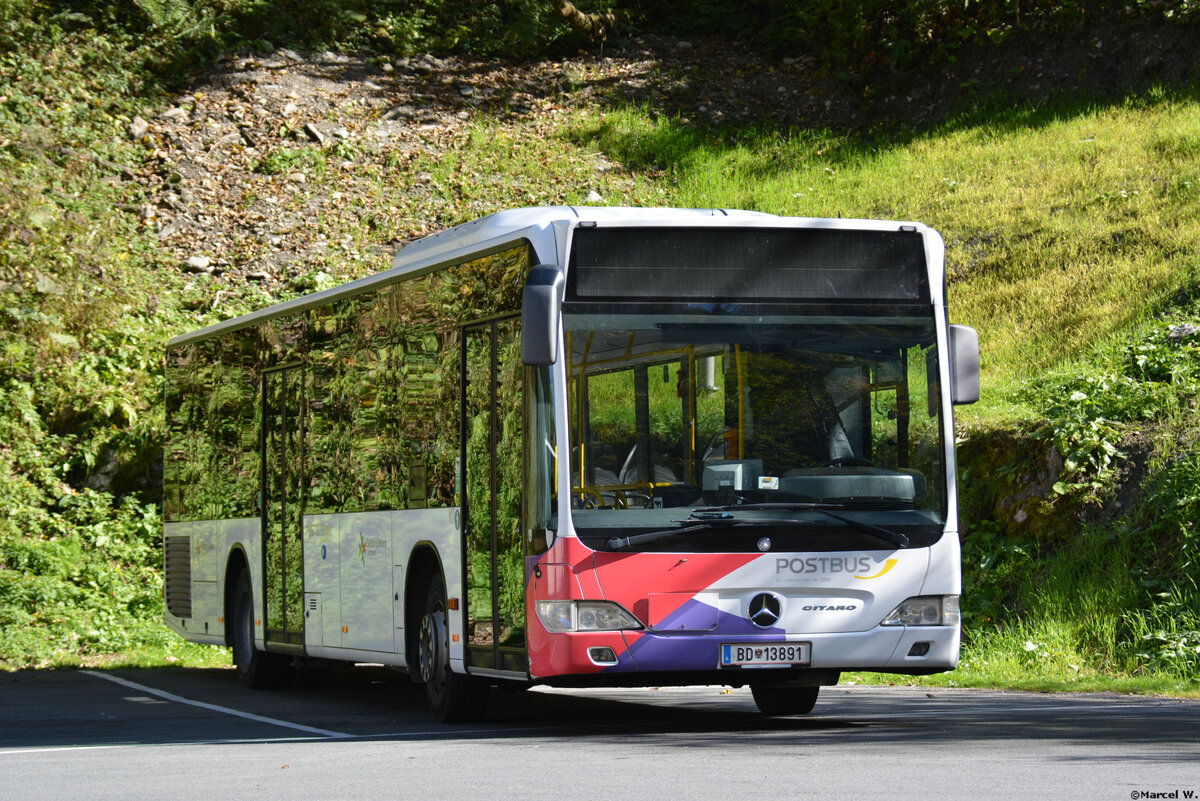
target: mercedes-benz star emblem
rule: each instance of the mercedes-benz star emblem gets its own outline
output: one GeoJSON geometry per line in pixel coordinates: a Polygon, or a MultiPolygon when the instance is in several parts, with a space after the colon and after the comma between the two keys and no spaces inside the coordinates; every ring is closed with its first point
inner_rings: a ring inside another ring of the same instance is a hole
{"type": "Polygon", "coordinates": [[[762,628],[768,628],[774,625],[780,618],[782,609],[780,599],[771,593],[760,593],[751,599],[748,609],[748,619],[756,625],[762,628]]]}

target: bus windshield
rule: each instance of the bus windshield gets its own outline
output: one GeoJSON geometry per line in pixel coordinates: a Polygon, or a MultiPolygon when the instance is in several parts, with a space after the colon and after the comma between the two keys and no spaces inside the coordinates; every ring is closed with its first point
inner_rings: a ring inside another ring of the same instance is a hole
{"type": "Polygon", "coordinates": [[[573,519],[577,533],[592,547],[655,550],[764,550],[763,541],[799,550],[880,547],[880,531],[894,542],[928,545],[940,535],[946,504],[936,331],[931,309],[920,316],[754,315],[591,314],[563,310],[567,342],[573,519]]]}

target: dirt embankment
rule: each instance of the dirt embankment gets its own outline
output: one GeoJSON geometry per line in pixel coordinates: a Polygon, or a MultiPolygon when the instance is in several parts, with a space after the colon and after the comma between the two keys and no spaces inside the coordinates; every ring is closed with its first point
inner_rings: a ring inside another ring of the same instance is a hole
{"type": "Polygon", "coordinates": [[[361,215],[386,204],[371,179],[371,169],[391,169],[421,154],[435,156],[480,117],[528,127],[528,135],[539,135],[564,108],[638,103],[697,125],[770,125],[781,129],[828,128],[836,131],[917,129],[940,121],[997,91],[1029,104],[1066,90],[1112,98],[1128,88],[1156,82],[1170,86],[1200,76],[1194,49],[1198,26],[1162,25],[1094,25],[1065,40],[1029,37],[997,47],[960,53],[955,63],[919,73],[883,74],[869,82],[841,83],[802,53],[771,59],[721,40],[639,39],[620,51],[523,64],[426,56],[389,60],[328,53],[303,55],[286,50],[229,56],[156,115],[134,121],[129,134],[150,144],[153,155],[133,179],[144,185],[144,203],[130,210],[147,221],[180,271],[212,275],[228,283],[251,281],[270,287],[296,278],[335,253],[348,259],[371,257],[355,249],[377,250],[381,264],[400,242],[432,231],[425,222],[410,223],[405,230],[378,230],[378,241],[367,246],[338,239],[338,215],[361,215]],[[320,160],[289,160],[289,152],[316,145],[320,160]]]}

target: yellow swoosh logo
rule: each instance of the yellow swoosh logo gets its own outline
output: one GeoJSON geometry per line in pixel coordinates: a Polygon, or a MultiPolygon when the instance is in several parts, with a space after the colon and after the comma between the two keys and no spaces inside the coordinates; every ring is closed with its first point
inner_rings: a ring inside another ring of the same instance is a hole
{"type": "Polygon", "coordinates": [[[877,574],[866,576],[855,576],[855,578],[866,580],[878,578],[889,572],[897,564],[899,560],[895,558],[888,558],[885,562],[883,567],[877,574]]]}

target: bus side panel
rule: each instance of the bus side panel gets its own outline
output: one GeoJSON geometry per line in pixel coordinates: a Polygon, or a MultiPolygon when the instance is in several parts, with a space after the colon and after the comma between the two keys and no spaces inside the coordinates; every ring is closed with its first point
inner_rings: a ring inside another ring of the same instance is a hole
{"type": "MultiPolygon", "coordinates": [[[[462,597],[461,561],[456,509],[439,508],[414,510],[308,515],[304,521],[305,599],[311,625],[306,627],[306,648],[310,655],[359,661],[375,659],[386,664],[404,666],[405,580],[426,581],[425,576],[409,576],[406,570],[408,557],[418,545],[427,544],[435,548],[444,571],[448,597],[462,597]]],[[[462,643],[451,642],[451,655],[461,662],[462,643]]],[[[462,621],[456,621],[457,612],[451,612],[451,630],[462,621]]]]}
{"type": "MultiPolygon", "coordinates": [[[[218,631],[221,635],[219,644],[225,645],[225,626],[227,621],[231,626],[233,621],[224,615],[234,615],[234,610],[223,608],[227,592],[226,580],[236,581],[236,576],[227,576],[230,561],[235,553],[240,553],[246,561],[250,570],[255,620],[261,620],[263,615],[262,605],[261,517],[251,517],[206,523],[196,523],[197,527],[212,526],[215,533],[216,550],[215,554],[218,571],[216,578],[214,605],[222,619],[218,631]]],[[[255,633],[256,640],[261,648],[263,644],[263,631],[259,627],[255,633]]]]}
{"type": "Polygon", "coordinates": [[[371,512],[339,515],[338,583],[340,600],[341,646],[354,649],[384,652],[394,651],[394,635],[392,574],[393,570],[392,521],[390,512],[371,512]]]}
{"type": "Polygon", "coordinates": [[[225,550],[221,548],[225,525],[225,521],[198,521],[191,523],[191,535],[192,621],[190,625],[200,634],[223,637],[224,633],[222,617],[223,607],[218,578],[218,555],[225,550]]]}
{"type": "MultiPolygon", "coordinates": [[[[463,556],[459,509],[452,507],[401,510],[388,512],[392,521],[393,551],[396,556],[393,575],[404,582],[404,586],[395,586],[395,636],[401,659],[399,664],[406,664],[402,644],[407,639],[405,629],[408,619],[418,619],[424,614],[425,584],[434,577],[408,570],[415,551],[426,548],[432,548],[440,565],[447,599],[463,599],[465,592],[463,572],[463,556]],[[415,596],[422,608],[410,610],[403,609],[403,600],[410,585],[417,590],[415,596]]],[[[463,632],[465,624],[465,611],[461,602],[456,610],[451,602],[447,623],[450,634],[449,651],[451,666],[455,672],[464,672],[464,641],[454,632],[463,632]]]]}
{"type": "MultiPolygon", "coordinates": [[[[223,521],[197,521],[164,523],[164,549],[166,553],[166,589],[167,605],[165,617],[168,626],[186,639],[196,642],[225,644],[225,569],[230,555],[239,548],[248,554],[257,554],[256,542],[261,529],[258,517],[223,521]]],[[[252,556],[250,563],[254,586],[258,586],[258,570],[252,556]]],[[[256,614],[261,615],[256,598],[256,614]]]]}
{"type": "Polygon", "coordinates": [[[306,647],[311,654],[316,647],[342,647],[341,618],[340,568],[342,519],[347,515],[331,514],[305,515],[304,522],[304,539],[305,607],[308,617],[305,629],[306,647]]]}
{"type": "Polygon", "coordinates": [[[954,531],[947,531],[930,549],[930,567],[924,583],[918,595],[960,595],[962,590],[961,567],[961,548],[958,534],[954,531]]]}

